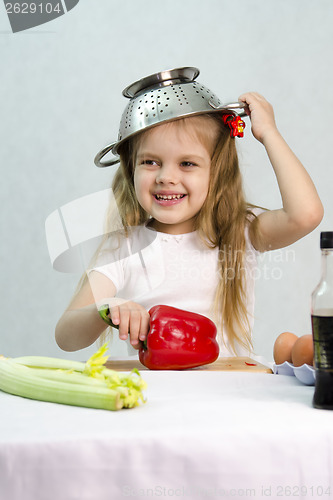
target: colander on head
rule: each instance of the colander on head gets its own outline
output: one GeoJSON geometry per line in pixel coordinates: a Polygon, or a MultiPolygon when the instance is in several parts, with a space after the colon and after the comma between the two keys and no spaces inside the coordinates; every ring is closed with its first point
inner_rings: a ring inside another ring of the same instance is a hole
{"type": "MultiPolygon", "coordinates": [[[[97,154],[94,161],[96,166],[105,167],[113,165],[119,162],[118,150],[120,145],[137,133],[165,122],[199,114],[216,112],[231,111],[236,115],[236,110],[245,107],[242,103],[237,102],[231,103],[224,103],[209,89],[195,80],[200,73],[198,69],[193,67],[185,67],[159,72],[144,78],[126,87],[122,95],[130,100],[123,113],[120,124],[118,140],[108,145],[97,154]],[[112,152],[113,158],[106,161],[101,161],[103,157],[112,152]]],[[[245,113],[237,113],[242,117],[245,113]]]]}

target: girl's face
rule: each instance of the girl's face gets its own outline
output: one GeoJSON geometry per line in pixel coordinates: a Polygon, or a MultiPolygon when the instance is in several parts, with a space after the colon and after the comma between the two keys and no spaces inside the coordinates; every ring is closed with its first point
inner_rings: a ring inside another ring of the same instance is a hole
{"type": "Polygon", "coordinates": [[[139,144],[134,174],[134,185],[138,201],[144,210],[152,216],[153,220],[151,226],[158,231],[173,234],[180,234],[194,231],[194,220],[196,215],[200,210],[207,196],[209,183],[211,159],[209,151],[198,139],[195,133],[186,132],[175,123],[170,123],[157,126],[145,134],[139,144]]]}

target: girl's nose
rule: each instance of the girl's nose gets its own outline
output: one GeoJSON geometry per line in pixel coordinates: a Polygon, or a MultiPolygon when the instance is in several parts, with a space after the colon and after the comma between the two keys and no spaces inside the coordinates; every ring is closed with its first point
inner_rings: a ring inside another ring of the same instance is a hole
{"type": "Polygon", "coordinates": [[[171,184],[176,184],[179,182],[178,177],[178,173],[177,169],[173,166],[168,164],[169,165],[164,165],[160,168],[156,177],[156,183],[171,184]]]}

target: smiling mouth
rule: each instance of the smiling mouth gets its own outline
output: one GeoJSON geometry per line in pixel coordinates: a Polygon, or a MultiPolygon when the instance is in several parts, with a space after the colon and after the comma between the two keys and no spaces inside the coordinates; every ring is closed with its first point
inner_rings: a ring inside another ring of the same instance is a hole
{"type": "Polygon", "coordinates": [[[178,200],[183,198],[187,195],[183,194],[171,195],[164,195],[154,194],[154,197],[158,200],[178,200]]]}

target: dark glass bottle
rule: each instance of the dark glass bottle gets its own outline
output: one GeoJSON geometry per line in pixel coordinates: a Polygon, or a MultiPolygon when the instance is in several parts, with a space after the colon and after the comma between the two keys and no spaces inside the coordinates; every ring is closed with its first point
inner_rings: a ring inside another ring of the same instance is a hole
{"type": "Polygon", "coordinates": [[[311,310],[313,338],[314,344],[315,371],[316,375],[315,390],[313,400],[313,406],[317,408],[333,410],[333,231],[331,232],[322,232],[320,236],[320,245],[322,257],[322,271],[321,280],[312,295],[312,306],[311,310]]]}

